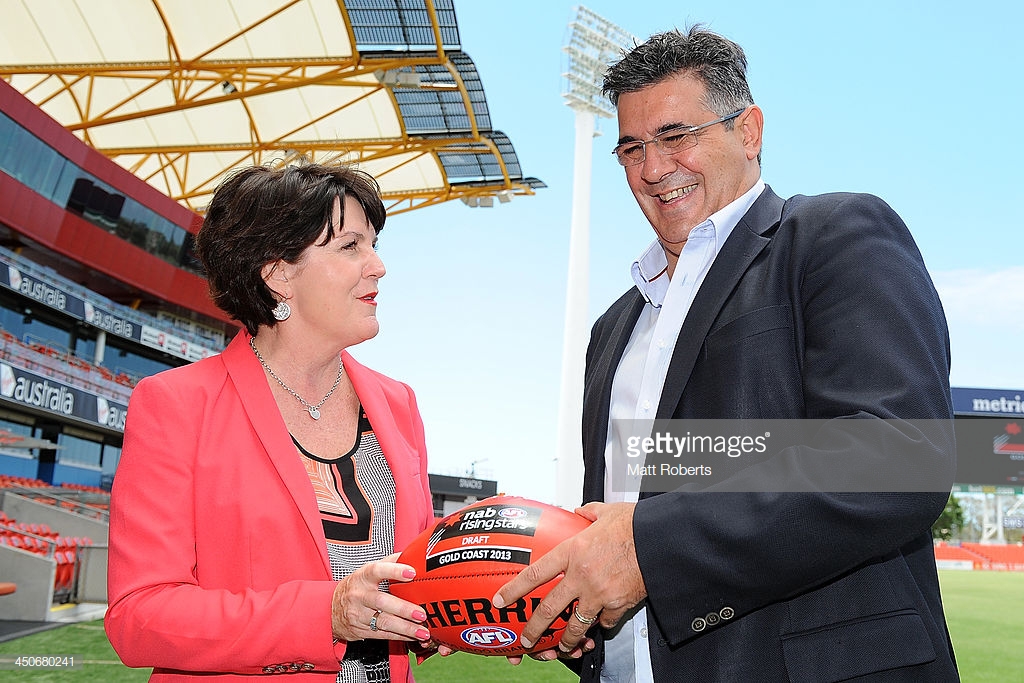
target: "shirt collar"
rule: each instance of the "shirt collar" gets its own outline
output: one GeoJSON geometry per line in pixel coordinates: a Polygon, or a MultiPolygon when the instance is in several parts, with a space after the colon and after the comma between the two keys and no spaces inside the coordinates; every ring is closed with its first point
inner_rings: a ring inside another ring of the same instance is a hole
{"type": "MultiPolygon", "coordinates": [[[[669,278],[667,271],[667,258],[658,240],[654,240],[640,256],[632,263],[631,272],[634,282],[646,301],[656,307],[660,307],[668,290],[669,278]]],[[[765,184],[760,177],[748,191],[712,215],[708,219],[691,230],[691,234],[703,228],[711,228],[714,246],[714,257],[718,254],[732,231],[746,212],[765,188],[765,184]]]]}

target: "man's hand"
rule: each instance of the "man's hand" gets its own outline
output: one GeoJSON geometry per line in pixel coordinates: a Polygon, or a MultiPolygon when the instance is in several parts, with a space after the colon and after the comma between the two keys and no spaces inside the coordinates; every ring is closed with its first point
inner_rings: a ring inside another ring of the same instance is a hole
{"type": "Polygon", "coordinates": [[[590,626],[589,620],[596,617],[602,627],[609,628],[615,625],[629,609],[646,597],[647,593],[637,561],[632,530],[633,503],[591,503],[575,511],[592,520],[591,526],[558,545],[503,586],[492,599],[494,606],[499,608],[512,603],[560,574],[565,575],[537,606],[524,629],[520,641],[526,647],[530,647],[574,599],[578,599],[574,615],[569,620],[558,647],[564,654],[576,650],[590,626]]]}

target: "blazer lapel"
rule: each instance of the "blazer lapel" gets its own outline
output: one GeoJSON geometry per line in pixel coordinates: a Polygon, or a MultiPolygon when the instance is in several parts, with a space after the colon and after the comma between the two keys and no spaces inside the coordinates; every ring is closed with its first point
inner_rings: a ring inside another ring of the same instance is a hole
{"type": "Polygon", "coordinates": [[[728,297],[755,258],[772,240],[764,234],[779,223],[784,203],[768,186],[741,219],[726,241],[695,296],[685,319],[670,362],[657,414],[657,419],[670,419],[675,412],[706,336],[728,297]]]}
{"type": "Polygon", "coordinates": [[[312,539],[317,543],[326,572],[331,572],[322,522],[319,514],[314,492],[309,477],[298,456],[297,451],[267,383],[263,368],[249,347],[249,336],[245,331],[238,333],[222,354],[225,365],[253,430],[264,447],[266,455],[282,479],[303,519],[312,539]]]}
{"type": "MultiPolygon", "coordinates": [[[[420,510],[406,510],[405,506],[412,505],[423,497],[418,468],[419,462],[415,454],[415,445],[410,443],[403,435],[409,430],[403,430],[396,415],[406,415],[410,410],[404,406],[399,406],[398,410],[392,408],[382,383],[369,369],[355,361],[348,352],[343,352],[342,356],[347,373],[371,424],[375,435],[391,471],[395,485],[396,509],[395,548],[402,548],[419,533],[418,521],[421,517],[420,510]]],[[[396,382],[396,386],[406,389],[396,382]]]]}
{"type": "Polygon", "coordinates": [[[599,378],[597,383],[586,382],[584,393],[584,436],[586,440],[584,453],[594,454],[585,460],[585,473],[583,497],[583,503],[603,499],[604,489],[604,456],[610,410],[611,391],[615,373],[624,351],[645,303],[639,291],[633,288],[607,312],[614,320],[610,332],[605,335],[607,342],[601,345],[602,350],[591,361],[592,366],[587,369],[587,376],[599,378]]]}

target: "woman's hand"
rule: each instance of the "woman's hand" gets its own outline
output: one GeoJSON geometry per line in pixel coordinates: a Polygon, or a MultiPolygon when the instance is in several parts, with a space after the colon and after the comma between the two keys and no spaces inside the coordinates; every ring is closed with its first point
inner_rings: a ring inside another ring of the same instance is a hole
{"type": "Polygon", "coordinates": [[[385,580],[392,582],[409,581],[415,577],[415,570],[410,566],[397,563],[398,553],[377,561],[366,564],[338,583],[335,589],[332,602],[332,628],[335,639],[346,641],[376,639],[418,641],[423,644],[429,643],[430,635],[424,624],[426,616],[421,607],[380,590],[380,583],[385,580]]]}

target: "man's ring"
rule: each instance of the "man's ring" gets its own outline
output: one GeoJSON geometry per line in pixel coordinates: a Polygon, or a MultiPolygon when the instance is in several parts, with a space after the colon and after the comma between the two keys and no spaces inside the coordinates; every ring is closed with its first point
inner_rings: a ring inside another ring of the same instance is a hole
{"type": "Polygon", "coordinates": [[[379,630],[377,624],[378,617],[382,614],[382,610],[377,609],[374,614],[370,620],[369,625],[369,629],[375,632],[379,630]]]}
{"type": "Polygon", "coordinates": [[[583,617],[579,612],[577,607],[574,607],[574,611],[573,613],[576,619],[586,626],[590,626],[592,624],[596,621],[598,617],[596,616],[589,618],[583,617]]]}

